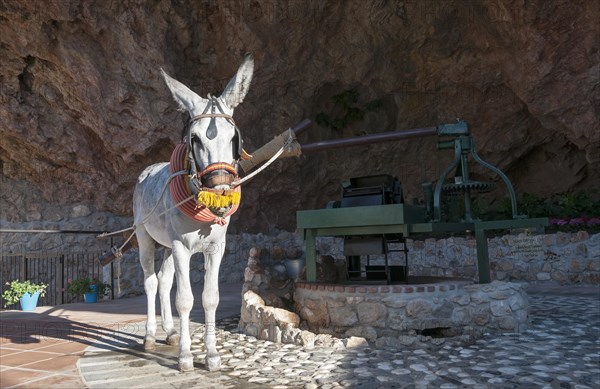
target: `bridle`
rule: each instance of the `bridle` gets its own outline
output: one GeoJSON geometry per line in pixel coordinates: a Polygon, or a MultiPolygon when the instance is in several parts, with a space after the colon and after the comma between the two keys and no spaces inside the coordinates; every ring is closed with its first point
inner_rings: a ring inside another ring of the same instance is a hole
{"type": "Polygon", "coordinates": [[[226,217],[234,213],[238,208],[241,196],[241,187],[231,185],[238,177],[238,163],[246,154],[242,149],[241,133],[232,116],[226,113],[221,106],[218,99],[209,95],[209,101],[201,114],[189,118],[182,132],[182,143],[177,145],[171,157],[169,186],[172,198],[176,203],[176,207],[187,216],[197,221],[212,222],[222,225],[226,224],[226,217]],[[202,166],[197,145],[191,131],[195,122],[207,118],[211,119],[206,131],[206,137],[210,140],[215,139],[218,134],[216,118],[224,118],[234,127],[233,150],[234,161],[230,162],[219,162],[211,163],[202,170],[198,172],[202,166]],[[217,189],[219,185],[228,187],[228,189],[217,189]]]}
{"type": "Polygon", "coordinates": [[[240,131],[231,115],[225,113],[219,102],[218,98],[208,95],[209,102],[201,114],[191,117],[183,128],[182,135],[183,140],[187,143],[191,161],[190,174],[193,178],[191,182],[199,189],[203,187],[202,181],[213,184],[205,186],[213,186],[221,184],[230,184],[234,179],[238,177],[238,161],[250,156],[243,149],[243,143],[240,131]],[[233,151],[234,159],[232,163],[224,162],[219,162],[211,164],[198,173],[197,169],[202,165],[199,159],[198,150],[195,149],[191,131],[193,124],[197,121],[206,118],[211,118],[205,134],[210,141],[218,135],[218,129],[216,123],[216,118],[224,118],[235,128],[235,134],[233,140],[233,151]],[[230,176],[222,173],[227,172],[230,176]]]}

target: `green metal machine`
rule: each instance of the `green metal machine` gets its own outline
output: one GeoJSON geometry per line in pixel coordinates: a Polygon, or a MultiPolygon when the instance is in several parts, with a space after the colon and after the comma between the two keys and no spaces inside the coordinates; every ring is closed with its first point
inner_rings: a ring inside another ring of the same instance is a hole
{"type": "MultiPolygon", "coordinates": [[[[465,212],[464,221],[473,221],[471,210],[471,193],[476,192],[485,192],[494,188],[495,184],[491,182],[483,182],[470,180],[469,156],[473,157],[476,162],[497,174],[506,185],[511,202],[513,219],[523,218],[518,215],[516,194],[508,177],[499,169],[481,159],[475,149],[475,142],[470,134],[468,124],[458,119],[457,123],[441,125],[437,127],[438,136],[447,139],[439,141],[437,150],[454,149],[454,158],[452,162],[439,178],[436,183],[432,198],[433,202],[430,206],[433,208],[433,221],[441,222],[441,208],[443,193],[450,194],[464,194],[465,212]],[[454,182],[446,183],[446,179],[454,169],[455,171],[454,182]]],[[[428,192],[429,183],[425,183],[424,188],[426,195],[426,201],[429,205],[428,192]]]]}
{"type": "MultiPolygon", "coordinates": [[[[316,282],[316,255],[315,238],[319,236],[341,236],[345,237],[380,236],[399,236],[404,239],[415,235],[443,233],[473,232],[476,240],[479,278],[480,283],[490,283],[489,259],[486,232],[496,230],[544,227],[548,225],[548,218],[530,218],[518,214],[517,199],[514,189],[508,177],[499,169],[481,159],[475,149],[475,143],[470,133],[468,124],[460,119],[455,123],[404,131],[390,132],[357,138],[341,139],[304,145],[301,152],[306,153],[335,148],[423,136],[439,135],[438,149],[454,149],[454,160],[443,172],[435,183],[423,183],[425,206],[420,206],[397,203],[361,206],[354,201],[351,207],[331,207],[327,209],[297,211],[297,227],[304,235],[306,243],[306,274],[308,282],[316,282]],[[476,220],[472,215],[471,196],[495,188],[495,183],[472,180],[470,176],[470,156],[483,167],[497,174],[505,184],[512,207],[512,219],[487,221],[476,220]],[[462,195],[464,199],[464,215],[460,221],[444,221],[443,208],[444,201],[454,195],[462,195]]],[[[386,260],[385,270],[388,275],[387,279],[390,283],[390,271],[386,260]]]]}

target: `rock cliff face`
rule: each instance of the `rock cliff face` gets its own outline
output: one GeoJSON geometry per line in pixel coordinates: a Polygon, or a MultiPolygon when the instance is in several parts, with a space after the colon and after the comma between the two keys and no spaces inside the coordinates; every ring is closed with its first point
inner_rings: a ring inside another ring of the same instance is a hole
{"type": "MultiPolygon", "coordinates": [[[[0,102],[1,219],[11,221],[60,220],[66,215],[55,215],[78,205],[125,216],[131,213],[131,199],[135,178],[147,164],[167,160],[178,139],[185,116],[178,112],[158,72],[161,67],[202,95],[219,92],[236,70],[245,51],[255,54],[256,72],[247,99],[236,111],[236,118],[250,152],[304,118],[340,115],[340,107],[332,104],[332,97],[350,89],[356,92],[352,108],[367,108],[363,120],[349,121],[334,128],[315,125],[300,138],[302,143],[452,122],[459,116],[469,122],[481,156],[507,172],[520,192],[527,191],[545,195],[597,185],[600,179],[600,5],[593,1],[494,0],[486,1],[286,1],[180,1],[176,0],[83,2],[6,0],[0,3],[0,102]]],[[[294,229],[296,209],[321,207],[338,196],[340,181],[353,176],[381,173],[398,175],[410,197],[418,197],[421,182],[434,180],[452,156],[435,150],[435,136],[328,152],[279,161],[245,187],[242,209],[235,215],[230,232],[294,229]]]]}

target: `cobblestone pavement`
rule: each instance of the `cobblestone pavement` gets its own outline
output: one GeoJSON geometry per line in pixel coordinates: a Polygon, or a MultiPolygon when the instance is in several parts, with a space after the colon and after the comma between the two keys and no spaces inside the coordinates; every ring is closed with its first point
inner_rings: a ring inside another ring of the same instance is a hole
{"type": "Polygon", "coordinates": [[[361,348],[337,350],[318,346],[309,350],[300,346],[279,344],[255,339],[236,332],[237,317],[219,321],[219,343],[222,359],[222,371],[209,373],[203,367],[202,325],[194,324],[192,352],[197,356],[196,371],[182,374],[177,371],[176,347],[159,345],[153,353],[144,353],[140,344],[139,336],[143,327],[131,328],[131,343],[118,348],[101,346],[88,350],[79,363],[80,374],[90,388],[102,387],[241,388],[331,388],[340,387],[363,388],[513,388],[600,388],[600,288],[583,296],[530,294],[532,326],[521,334],[486,335],[482,338],[427,339],[418,345],[399,350],[361,348]]]}

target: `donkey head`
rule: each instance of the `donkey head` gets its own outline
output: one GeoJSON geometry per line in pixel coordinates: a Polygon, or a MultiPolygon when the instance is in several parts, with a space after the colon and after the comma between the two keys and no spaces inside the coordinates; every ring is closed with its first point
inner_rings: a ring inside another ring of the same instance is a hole
{"type": "Polygon", "coordinates": [[[233,111],[243,100],[246,95],[253,75],[254,61],[251,55],[247,54],[235,75],[229,82],[220,96],[216,97],[209,95],[204,99],[185,86],[162,71],[165,81],[180,109],[188,112],[190,118],[184,132],[191,160],[192,170],[200,179],[203,187],[221,189],[228,189],[236,174],[236,162],[242,154],[242,144],[241,135],[233,120],[233,111]]]}

